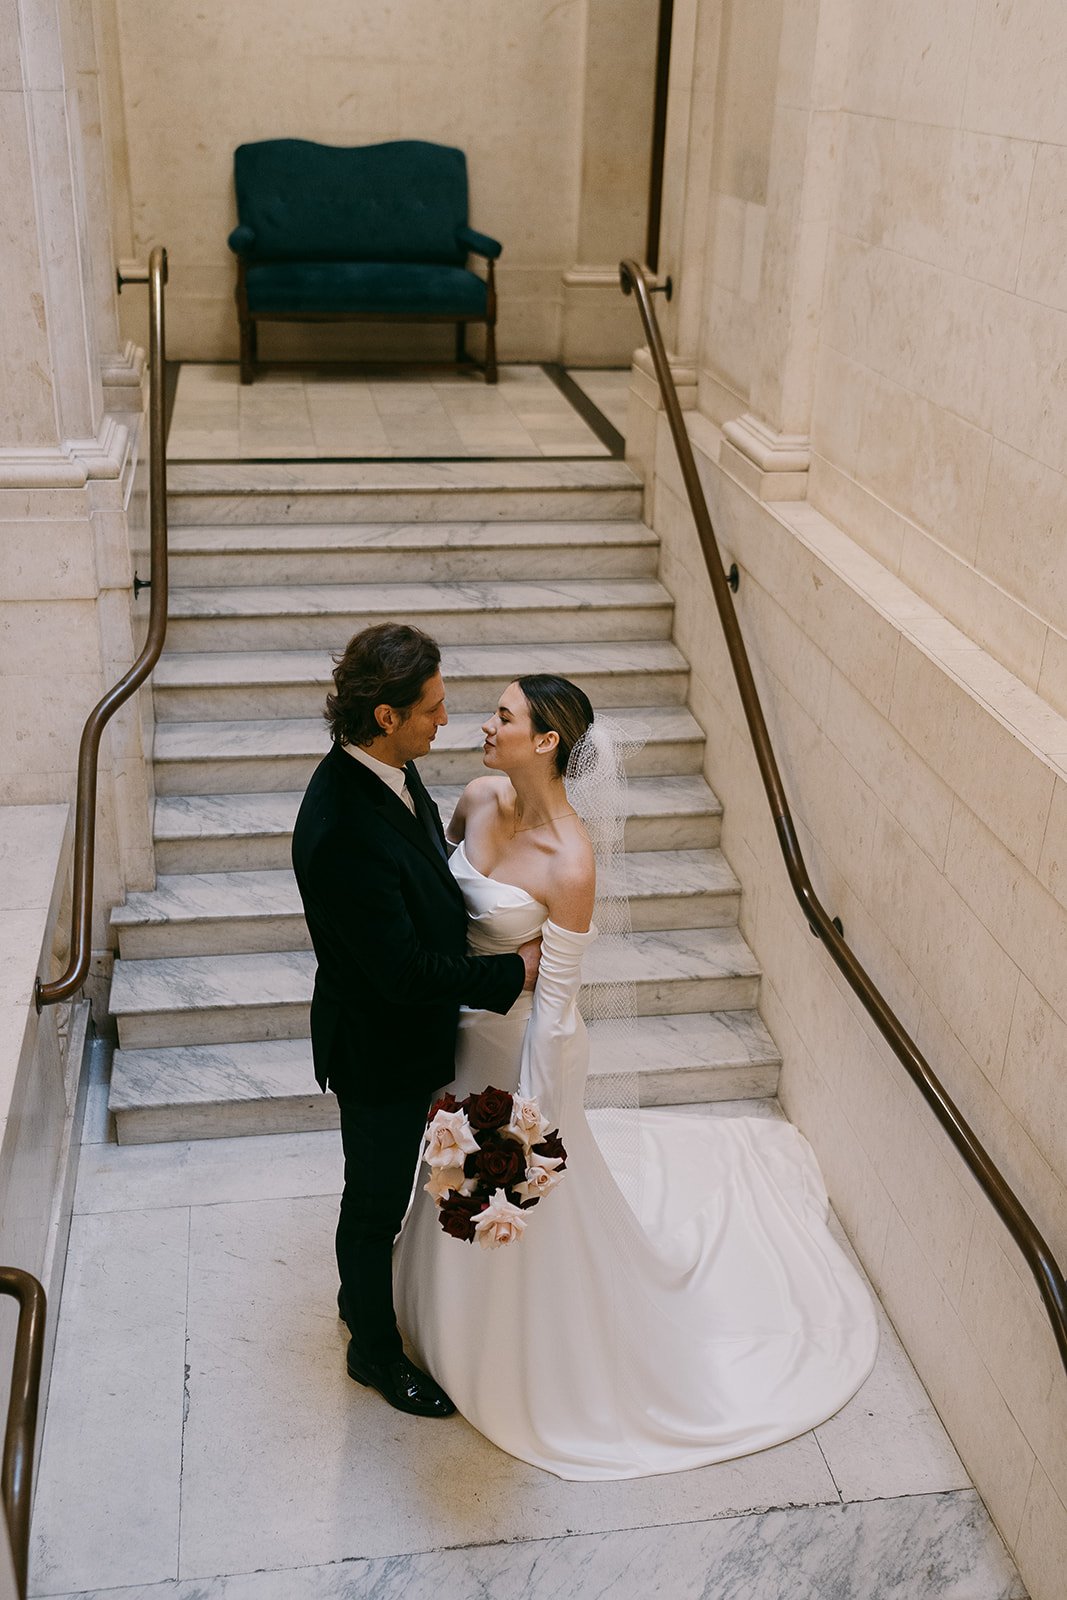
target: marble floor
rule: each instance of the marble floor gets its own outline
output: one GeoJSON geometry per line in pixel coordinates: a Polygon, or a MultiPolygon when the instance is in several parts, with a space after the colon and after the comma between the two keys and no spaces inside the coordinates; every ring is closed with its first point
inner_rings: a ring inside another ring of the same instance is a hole
{"type": "MultiPolygon", "coordinates": [[[[167,448],[170,461],[348,458],[360,459],[510,457],[606,457],[610,452],[539,365],[504,365],[496,386],[487,386],[478,374],[413,371],[374,376],[299,367],[268,368],[251,386],[241,386],[237,364],[182,363],[178,370],[167,448]]],[[[604,381],[600,388],[618,416],[619,386],[614,380],[627,374],[575,373],[584,391],[600,405],[592,384],[599,375],[604,381]]]]}
{"type": "MultiPolygon", "coordinates": [[[[435,1600],[443,1592],[462,1600],[645,1600],[1020,1600],[1025,1591],[892,1329],[883,1316],[879,1362],[858,1396],[823,1426],[774,1450],[697,1471],[622,1483],[576,1484],[541,1473],[500,1453],[458,1417],[441,1424],[405,1417],[347,1379],[333,1297],[332,1231],[340,1166],[338,1135],[329,1132],[122,1148],[111,1142],[106,1106],[106,1052],[100,1051],[90,1089],[34,1517],[31,1594],[106,1600],[435,1600]]],[[[781,1114],[767,1101],[726,1103],[707,1114],[781,1114]]]]}

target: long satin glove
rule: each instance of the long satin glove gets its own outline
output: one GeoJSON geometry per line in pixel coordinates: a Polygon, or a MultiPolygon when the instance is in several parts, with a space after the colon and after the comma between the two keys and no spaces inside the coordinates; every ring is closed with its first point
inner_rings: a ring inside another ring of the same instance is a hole
{"type": "Polygon", "coordinates": [[[568,1048],[569,1041],[584,1027],[577,1007],[583,954],[596,935],[595,927],[584,933],[567,930],[548,920],[543,924],[541,960],[529,1021],[524,1038],[520,1064],[519,1093],[524,1097],[535,1098],[554,1127],[558,1124],[566,1094],[566,1074],[573,1070],[585,1075],[585,1051],[568,1048]]]}

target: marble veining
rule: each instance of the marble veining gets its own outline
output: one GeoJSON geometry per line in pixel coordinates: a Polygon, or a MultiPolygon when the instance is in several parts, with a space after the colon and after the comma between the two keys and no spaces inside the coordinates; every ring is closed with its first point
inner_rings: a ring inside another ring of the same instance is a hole
{"type": "Polygon", "coordinates": [[[422,552],[446,549],[508,551],[534,546],[562,547],[609,545],[658,546],[659,540],[648,526],[638,521],[587,521],[575,522],[553,521],[493,522],[409,522],[369,524],[295,524],[228,526],[220,527],[193,525],[176,528],[170,541],[171,555],[238,553],[273,554],[282,551],[358,551],[364,548],[422,552]]]}
{"type": "MultiPolygon", "coordinates": [[[[259,721],[223,722],[158,723],[156,730],[154,755],[157,760],[224,760],[239,756],[269,757],[324,754],[329,746],[328,734],[322,719],[280,718],[259,721]]],[[[703,732],[685,706],[639,708],[629,714],[648,731],[648,745],[703,740],[703,732]]],[[[431,764],[433,754],[445,751],[478,752],[483,744],[480,715],[456,712],[437,734],[427,765],[431,764]]],[[[619,711],[620,719],[628,715],[625,708],[619,711]]]]}
{"type": "MultiPolygon", "coordinates": [[[[670,641],[636,640],[624,645],[609,642],[443,646],[442,669],[447,688],[453,691],[461,679],[488,679],[502,686],[514,676],[530,671],[553,671],[580,681],[594,674],[631,678],[655,673],[688,674],[688,664],[670,641]]],[[[325,686],[332,680],[332,652],[323,650],[225,651],[164,655],[154,672],[155,688],[289,684],[325,686]]]]}
{"type": "Polygon", "coordinates": [[[438,1600],[442,1593],[506,1600],[626,1600],[657,1596],[665,1600],[977,1600],[1026,1600],[1026,1593],[976,1493],[968,1490],[934,1496],[915,1496],[851,1506],[773,1510],[746,1516],[363,1559],[118,1590],[84,1592],[67,1600],[438,1600]]]}
{"type": "Polygon", "coordinates": [[[154,834],[156,841],[249,833],[278,832],[291,834],[303,791],[281,791],[266,793],[205,795],[170,795],[157,797],[154,815],[154,834]]]}
{"type": "MultiPolygon", "coordinates": [[[[309,1003],[316,960],[311,951],[287,951],[237,955],[157,958],[115,963],[111,1011],[119,1017],[163,1012],[198,1012],[226,1006],[289,1006],[309,1003]]],[[[735,927],[634,932],[623,957],[615,953],[609,970],[605,966],[606,957],[593,942],[584,967],[589,985],[624,977],[654,997],[663,987],[679,981],[703,983],[720,978],[757,978],[759,970],[751,951],[735,927]]]]}
{"type": "Polygon", "coordinates": [[[130,892],[124,905],[114,908],[111,925],[119,927],[145,923],[157,925],[176,920],[217,918],[227,916],[256,917],[291,916],[303,913],[293,872],[277,869],[247,872],[160,875],[154,890],[130,892]]]}
{"type": "MultiPolygon", "coordinates": [[[[289,835],[303,794],[297,790],[245,794],[175,795],[157,796],[155,811],[155,837],[157,841],[279,833],[289,835]]],[[[720,804],[701,776],[659,776],[633,779],[628,786],[628,808],[630,817],[665,818],[721,814],[720,804]]],[[[444,817],[452,812],[462,790],[459,785],[431,785],[431,791],[444,817]]]]}
{"type": "Polygon", "coordinates": [[[472,461],[459,462],[340,463],[308,461],[288,466],[281,462],[175,464],[167,479],[171,494],[214,495],[219,493],[264,494],[305,490],[313,493],[354,491],[417,492],[432,494],[445,490],[491,490],[496,491],[601,488],[640,488],[640,480],[629,466],[620,461],[538,462],[472,461]]]}
{"type": "MultiPolygon", "coordinates": [[[[636,1018],[623,1047],[626,1056],[625,1069],[651,1074],[668,1073],[700,1067],[725,1065],[738,1066],[778,1065],[779,1053],[757,1012],[725,1010],[707,1014],[699,1013],[636,1018]]],[[[600,1044],[598,1023],[590,1024],[591,1070],[609,1070],[611,1062],[618,1063],[620,1046],[617,1038],[608,1031],[605,1044],[600,1044]]]]}
{"type": "Polygon", "coordinates": [[[668,593],[658,582],[636,579],[541,583],[530,580],[510,582],[471,582],[302,586],[179,588],[171,593],[169,611],[171,618],[310,615],[341,616],[400,612],[406,615],[462,611],[483,612],[506,610],[600,608],[664,606],[672,604],[668,593]]]}
{"type": "Polygon", "coordinates": [[[122,1051],[115,1053],[110,1103],[113,1112],[154,1104],[215,1103],[241,1099],[252,1100],[316,1093],[309,1038],[291,1039],[122,1051]]]}

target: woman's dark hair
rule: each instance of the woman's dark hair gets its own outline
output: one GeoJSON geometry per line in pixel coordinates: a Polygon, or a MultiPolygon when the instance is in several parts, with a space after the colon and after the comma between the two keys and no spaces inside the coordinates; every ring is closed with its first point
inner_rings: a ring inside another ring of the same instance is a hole
{"type": "Polygon", "coordinates": [[[333,676],[336,692],[328,695],[324,714],[333,740],[344,745],[366,745],[383,733],[374,716],[375,707],[383,704],[408,714],[421,697],[425,684],[438,670],[441,658],[439,646],[429,635],[414,627],[393,623],[383,623],[366,628],[354,636],[336,662],[333,676]]]}
{"type": "Polygon", "coordinates": [[[532,674],[516,680],[529,706],[532,725],[537,733],[557,732],[559,740],[554,759],[558,774],[564,776],[573,747],[594,721],[593,706],[584,691],[567,679],[549,674],[532,674]]]}

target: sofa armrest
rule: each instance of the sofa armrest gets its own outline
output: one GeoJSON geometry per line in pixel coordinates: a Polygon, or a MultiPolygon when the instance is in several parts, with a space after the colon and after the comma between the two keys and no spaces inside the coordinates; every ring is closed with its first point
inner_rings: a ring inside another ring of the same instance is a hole
{"type": "Polygon", "coordinates": [[[457,242],[471,253],[482,256],[489,260],[494,260],[501,254],[502,245],[491,237],[478,232],[463,224],[457,230],[457,242]]]}
{"type": "Polygon", "coordinates": [[[251,227],[245,224],[239,224],[230,234],[227,242],[230,249],[238,256],[249,253],[255,242],[255,232],[251,227]]]}

